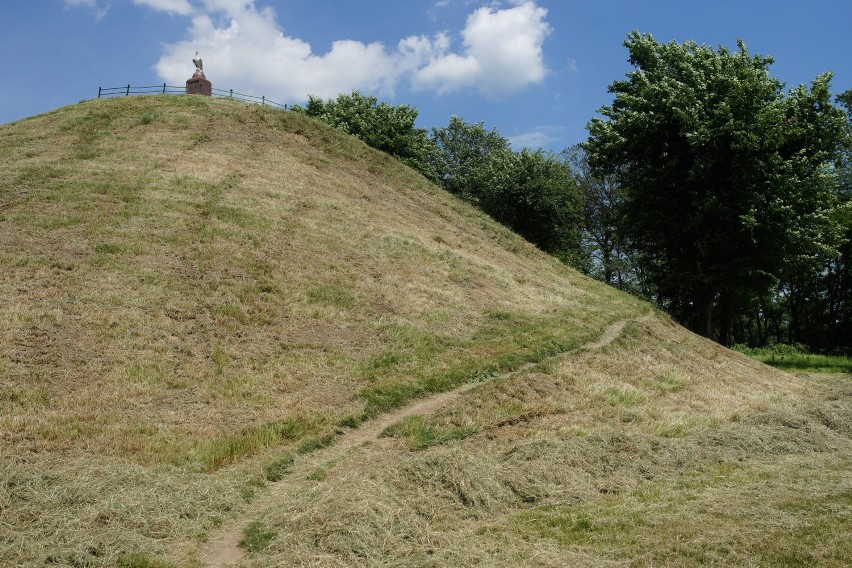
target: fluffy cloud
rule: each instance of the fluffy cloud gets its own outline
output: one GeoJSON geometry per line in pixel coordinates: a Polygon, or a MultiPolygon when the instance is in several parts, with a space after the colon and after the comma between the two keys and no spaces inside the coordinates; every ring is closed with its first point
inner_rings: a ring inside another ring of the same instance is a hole
{"type": "MultiPolygon", "coordinates": [[[[132,0],[134,4],[169,13],[187,17],[190,24],[185,40],[165,45],[155,69],[163,81],[180,86],[187,78],[191,56],[198,50],[205,61],[205,73],[219,85],[236,88],[249,93],[260,93],[280,102],[303,101],[309,93],[327,98],[355,89],[391,95],[400,84],[410,84],[411,88],[446,93],[464,89],[471,89],[492,96],[508,95],[543,79],[546,73],[542,56],[542,44],[551,30],[545,19],[547,11],[531,0],[511,0],[508,8],[495,7],[494,1],[470,14],[461,36],[461,51],[455,52],[447,32],[431,36],[410,36],[391,46],[348,40],[335,41],[327,52],[317,54],[305,40],[286,35],[279,26],[275,11],[270,7],[258,8],[254,0],[132,0]]],[[[96,0],[64,0],[70,5],[96,6],[96,0]]]]}
{"type": "Polygon", "coordinates": [[[560,140],[564,128],[553,125],[542,126],[530,131],[509,137],[510,144],[517,150],[525,148],[535,149],[545,147],[556,141],[560,140]]]}
{"type": "MultiPolygon", "coordinates": [[[[307,42],[284,34],[277,25],[276,14],[271,8],[257,9],[253,3],[239,0],[207,0],[193,13],[187,40],[167,45],[155,69],[167,83],[180,84],[186,79],[188,58],[197,50],[205,60],[205,70],[219,84],[236,86],[249,92],[259,92],[281,101],[304,100],[309,93],[328,98],[354,89],[391,93],[402,77],[416,70],[438,50],[445,49],[448,41],[441,35],[431,38],[416,36],[404,39],[391,51],[380,43],[365,43],[349,40],[335,41],[325,54],[315,54],[307,42]]],[[[177,0],[143,0],[150,3],[177,4],[177,0]]]]}
{"type": "Polygon", "coordinates": [[[487,95],[501,95],[510,94],[530,84],[541,81],[547,75],[543,60],[542,46],[551,29],[545,20],[547,10],[539,7],[529,0],[509,9],[480,8],[470,15],[462,34],[465,50],[464,54],[446,53],[435,58],[415,74],[414,85],[421,88],[435,88],[441,93],[472,87],[487,95]]]}

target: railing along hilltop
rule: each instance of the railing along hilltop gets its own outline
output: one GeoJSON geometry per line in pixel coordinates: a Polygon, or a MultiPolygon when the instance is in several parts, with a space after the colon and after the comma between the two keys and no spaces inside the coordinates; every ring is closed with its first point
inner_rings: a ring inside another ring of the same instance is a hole
{"type": "MultiPolygon", "coordinates": [[[[99,87],[98,94],[98,98],[116,96],[146,95],[155,94],[164,94],[183,95],[187,94],[185,86],[170,86],[165,83],[161,85],[151,86],[133,86],[129,84],[125,87],[99,87]]],[[[235,92],[233,89],[227,90],[218,89],[212,88],[212,96],[223,98],[230,98],[260,104],[265,106],[267,105],[285,110],[288,110],[288,105],[275,102],[263,96],[256,96],[235,92]]]]}

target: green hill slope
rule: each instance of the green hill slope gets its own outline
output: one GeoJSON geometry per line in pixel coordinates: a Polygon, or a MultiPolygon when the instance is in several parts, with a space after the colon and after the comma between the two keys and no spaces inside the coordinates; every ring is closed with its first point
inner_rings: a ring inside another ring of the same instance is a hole
{"type": "MultiPolygon", "coordinates": [[[[743,519],[714,519],[718,538],[706,538],[698,520],[676,538],[712,543],[705,548],[662,546],[636,563],[730,560],[799,552],[801,543],[850,529],[848,380],[814,383],[776,372],[696,338],[660,319],[640,319],[648,307],[565,267],[383,154],[305,117],[227,100],[166,96],[93,101],[0,127],[0,488],[0,556],[13,565],[142,566],[164,561],[190,566],[199,564],[212,537],[256,518],[267,530],[242,562],[252,565],[364,565],[576,564],[632,560],[648,530],[681,518],[683,505],[725,490],[736,503],[753,496],[755,511],[827,526],[820,533],[803,532],[793,546],[753,551],[749,543],[726,543],[743,519]],[[339,441],[389,413],[465,384],[486,383],[446,401],[437,414],[403,419],[377,441],[348,446],[339,441]],[[785,482],[792,504],[756,497],[769,478],[785,482]],[[611,345],[593,344],[612,323],[632,321],[611,345]],[[621,523],[628,500],[642,522],[621,523]]],[[[830,563],[848,559],[850,547],[839,538],[812,558],[830,563]]],[[[780,530],[779,524],[757,525],[755,542],[780,530]]]]}

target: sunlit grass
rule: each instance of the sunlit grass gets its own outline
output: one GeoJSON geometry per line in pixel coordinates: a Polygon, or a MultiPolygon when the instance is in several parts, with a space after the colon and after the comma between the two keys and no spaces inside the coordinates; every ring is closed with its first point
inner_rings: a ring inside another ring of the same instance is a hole
{"type": "Polygon", "coordinates": [[[770,366],[788,371],[793,371],[819,373],[852,373],[852,357],[814,354],[808,353],[803,347],[780,345],[759,349],[753,349],[743,346],[736,346],[735,349],[748,355],[770,366]]]}
{"type": "Polygon", "coordinates": [[[385,155],[304,117],[238,102],[191,97],[152,96],[87,102],[0,127],[0,230],[6,237],[0,250],[0,283],[5,305],[0,334],[0,434],[10,465],[3,479],[19,488],[1,496],[0,554],[21,566],[46,562],[39,550],[53,543],[56,563],[82,565],[155,564],[193,565],[193,552],[214,526],[255,500],[267,483],[284,483],[295,464],[334,446],[339,426],[352,427],[420,398],[512,370],[582,344],[614,320],[641,313],[641,304],[574,272],[385,155]],[[116,514],[110,505],[124,501],[140,510],[138,523],[116,514]],[[107,463],[139,473],[124,478],[91,469],[107,463]]]}

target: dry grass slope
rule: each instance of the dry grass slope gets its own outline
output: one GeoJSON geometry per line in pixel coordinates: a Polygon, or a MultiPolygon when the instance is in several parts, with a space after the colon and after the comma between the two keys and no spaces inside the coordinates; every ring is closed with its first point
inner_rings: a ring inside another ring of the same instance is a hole
{"type": "Polygon", "coordinates": [[[664,318],[629,325],[620,339],[608,348],[557,357],[532,370],[473,389],[452,405],[430,416],[409,419],[386,431],[387,438],[320,467],[321,472],[290,481],[290,490],[255,518],[273,538],[239,564],[246,566],[660,566],[730,565],[737,566],[848,566],[852,556],[848,535],[852,529],[852,406],[851,380],[803,380],[781,374],[692,335],[664,318]]]}
{"type": "Polygon", "coordinates": [[[236,102],[198,97],[140,97],[87,102],[0,127],[0,421],[0,557],[10,566],[198,566],[200,545],[229,519],[255,516],[244,565],[540,565],[744,563],[845,565],[852,554],[843,536],[850,530],[850,390],[848,378],[812,381],[785,375],[706,343],[663,321],[632,324],[608,347],[560,356],[596,339],[607,325],[644,314],[648,307],[568,269],[394,161],[351,138],[297,115],[236,102]],[[325,464],[321,459],[340,431],[423,398],[487,377],[506,377],[473,389],[432,416],[412,417],[388,429],[385,437],[325,464]],[[276,507],[263,506],[272,490],[276,507]]]}

